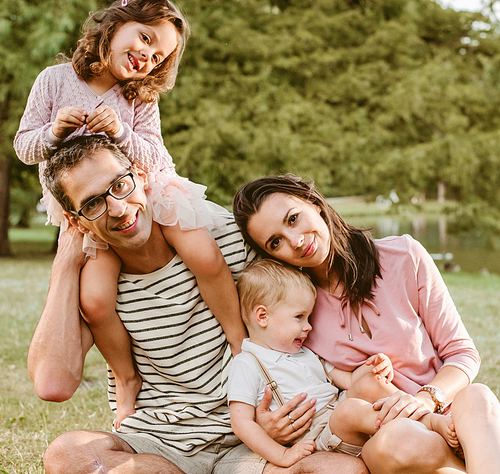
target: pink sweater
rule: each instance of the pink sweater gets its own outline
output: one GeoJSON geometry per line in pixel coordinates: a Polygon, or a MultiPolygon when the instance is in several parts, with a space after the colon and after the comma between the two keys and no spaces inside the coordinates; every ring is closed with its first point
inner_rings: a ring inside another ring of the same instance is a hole
{"type": "Polygon", "coordinates": [[[391,358],[395,374],[393,382],[397,387],[414,395],[422,385],[429,383],[444,364],[458,367],[465,372],[471,382],[479,371],[480,357],[461,319],[438,270],[432,259],[422,245],[407,235],[401,237],[389,237],[375,241],[380,257],[382,279],[377,279],[373,300],[364,302],[359,315],[364,317],[372,333],[371,339],[359,329],[360,325],[354,312],[348,302],[319,288],[315,307],[310,321],[313,328],[306,342],[307,346],[339,369],[351,371],[361,364],[372,354],[383,352],[391,358]]]}
{"type": "MultiPolygon", "coordinates": [[[[158,103],[143,103],[139,99],[127,100],[122,96],[121,87],[117,84],[100,97],[75,72],[71,63],[66,63],[46,68],[37,78],[30,93],[14,142],[14,148],[19,158],[26,164],[40,163],[40,175],[42,175],[46,160],[53,154],[59,144],[50,139],[50,129],[59,109],[68,106],[80,107],[90,113],[99,105],[106,104],[115,110],[124,128],[123,134],[115,140],[121,150],[146,172],[156,172],[161,169],[173,172],[174,166],[172,159],[164,145],[161,133],[158,103]]],[[[86,130],[82,127],[71,134],[65,141],[84,134],[86,130]]]]}

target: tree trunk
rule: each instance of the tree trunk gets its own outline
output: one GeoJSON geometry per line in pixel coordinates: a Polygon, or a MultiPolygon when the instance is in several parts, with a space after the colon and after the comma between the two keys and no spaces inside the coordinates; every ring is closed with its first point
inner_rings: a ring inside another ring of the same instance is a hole
{"type": "Polygon", "coordinates": [[[9,208],[10,210],[9,201],[10,194],[9,181],[9,160],[0,158],[0,257],[6,257],[11,255],[8,235],[9,221],[9,208]]]}

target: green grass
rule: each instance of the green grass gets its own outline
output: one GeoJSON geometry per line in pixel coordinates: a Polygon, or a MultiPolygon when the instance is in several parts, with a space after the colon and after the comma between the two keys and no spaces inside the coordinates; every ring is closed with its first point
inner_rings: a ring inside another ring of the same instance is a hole
{"type": "MultiPolygon", "coordinates": [[[[50,442],[59,434],[76,429],[110,429],[113,418],[107,404],[105,383],[106,371],[103,359],[95,349],[88,355],[83,384],[70,401],[58,404],[41,401],[36,396],[26,368],[27,351],[35,327],[43,308],[47,292],[52,257],[48,252],[50,246],[40,253],[41,244],[37,243],[35,255],[29,258],[18,255],[9,259],[0,259],[0,472],[11,474],[26,473],[43,473],[42,454],[50,442]]],[[[476,381],[487,383],[500,398],[500,352],[497,347],[500,336],[500,276],[485,276],[460,273],[444,274],[444,276],[463,319],[481,354],[484,363],[476,381]]],[[[27,230],[17,234],[27,242],[29,235],[39,231],[27,230]]],[[[27,243],[23,253],[30,248],[27,243]]],[[[17,248],[18,243],[14,242],[13,248],[17,248]]],[[[48,238],[46,244],[53,244],[48,238]]]]}

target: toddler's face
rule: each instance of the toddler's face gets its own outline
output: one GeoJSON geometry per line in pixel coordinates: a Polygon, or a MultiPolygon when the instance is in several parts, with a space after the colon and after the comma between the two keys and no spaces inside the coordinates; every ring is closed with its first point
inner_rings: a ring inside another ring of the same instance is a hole
{"type": "Polygon", "coordinates": [[[264,332],[265,342],[268,347],[281,352],[290,353],[295,353],[301,348],[307,336],[312,328],[308,321],[310,315],[314,307],[315,301],[314,293],[308,288],[295,288],[288,293],[286,300],[278,303],[268,308],[268,326],[264,332]]]}
{"type": "Polygon", "coordinates": [[[119,27],[111,41],[111,48],[110,73],[119,81],[144,78],[155,66],[159,64],[172,53],[177,45],[178,40],[177,31],[174,25],[168,21],[164,21],[149,25],[133,22],[126,23],[119,27]]]}

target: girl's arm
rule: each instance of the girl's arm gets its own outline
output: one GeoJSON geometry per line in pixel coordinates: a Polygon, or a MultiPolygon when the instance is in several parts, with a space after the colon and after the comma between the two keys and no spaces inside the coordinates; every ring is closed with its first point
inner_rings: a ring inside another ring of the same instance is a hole
{"type": "MultiPolygon", "coordinates": [[[[52,115],[53,91],[53,85],[50,76],[50,69],[45,69],[36,79],[30,92],[25,110],[21,119],[19,128],[14,139],[14,148],[20,160],[29,165],[39,163],[49,158],[54,152],[57,147],[56,143],[51,143],[48,139],[52,126],[51,120],[52,115]]],[[[55,136],[54,140],[58,141],[55,136]]]]}
{"type": "Polygon", "coordinates": [[[234,280],[220,249],[208,230],[204,227],[192,230],[181,230],[178,224],[171,226],[161,226],[163,234],[168,243],[175,249],[186,265],[196,277],[200,293],[203,299],[221,325],[234,355],[240,352],[243,340],[247,335],[246,329],[241,318],[239,307],[239,300],[234,280]]]}
{"type": "Polygon", "coordinates": [[[114,139],[116,143],[124,153],[132,159],[141,168],[147,172],[156,172],[159,170],[174,171],[174,165],[171,157],[164,145],[161,133],[161,129],[159,108],[157,102],[147,103],[142,103],[136,99],[136,104],[134,112],[133,123],[132,127],[122,119],[122,124],[124,129],[122,135],[114,139]]]}
{"type": "Polygon", "coordinates": [[[237,437],[256,453],[271,463],[281,467],[289,467],[305,457],[313,453],[315,448],[315,444],[313,440],[303,440],[297,443],[290,448],[286,448],[275,441],[254,421],[255,415],[255,408],[245,403],[233,401],[230,404],[230,416],[232,428],[237,437]]]}

